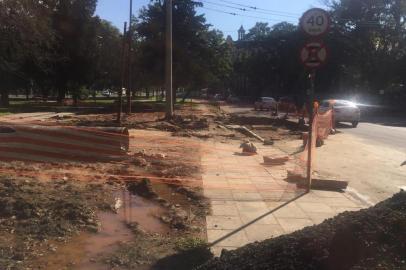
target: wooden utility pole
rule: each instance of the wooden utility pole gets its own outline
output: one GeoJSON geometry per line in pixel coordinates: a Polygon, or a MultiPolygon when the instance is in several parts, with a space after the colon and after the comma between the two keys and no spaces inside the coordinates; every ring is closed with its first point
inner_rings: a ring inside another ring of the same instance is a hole
{"type": "Polygon", "coordinates": [[[127,22],[124,22],[124,26],[122,43],[121,60],[121,86],[118,93],[118,103],[117,120],[115,120],[119,123],[121,123],[122,107],[122,94],[123,90],[125,87],[125,49],[127,29],[127,22]]]}
{"type": "Polygon", "coordinates": [[[174,111],[173,104],[173,69],[172,63],[173,59],[172,50],[172,8],[173,10],[172,4],[172,0],[166,0],[166,41],[165,39],[166,46],[165,75],[166,99],[166,118],[170,120],[173,116],[174,111]]]}
{"type": "Polygon", "coordinates": [[[131,114],[132,99],[131,94],[132,96],[132,14],[133,0],[130,0],[130,9],[129,18],[128,37],[128,45],[129,49],[128,60],[128,86],[126,94],[127,96],[127,114],[131,114]]]}

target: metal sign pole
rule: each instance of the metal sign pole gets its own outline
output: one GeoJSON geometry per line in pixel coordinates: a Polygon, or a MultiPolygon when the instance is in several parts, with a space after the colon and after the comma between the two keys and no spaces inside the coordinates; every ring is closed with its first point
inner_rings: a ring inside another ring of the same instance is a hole
{"type": "Polygon", "coordinates": [[[313,120],[314,114],[313,107],[315,88],[315,78],[316,72],[313,68],[309,76],[310,80],[310,84],[309,101],[308,99],[309,106],[308,104],[309,110],[309,129],[308,140],[307,144],[308,148],[307,171],[307,175],[308,191],[311,189],[312,179],[312,152],[313,142],[312,144],[313,138],[313,120]]]}
{"type": "MultiPolygon", "coordinates": [[[[315,41],[313,40],[308,42],[302,49],[300,54],[300,58],[305,67],[311,69],[309,76],[310,82],[310,91],[308,95],[309,121],[309,130],[307,146],[308,146],[307,175],[308,191],[311,191],[312,179],[312,163],[313,131],[313,126],[314,116],[313,107],[315,88],[315,83],[316,69],[321,67],[326,61],[328,52],[327,49],[321,41],[315,41]]],[[[300,26],[305,33],[312,38],[324,36],[329,31],[331,20],[329,14],[325,10],[318,8],[312,8],[303,14],[300,20],[300,26]]]]}

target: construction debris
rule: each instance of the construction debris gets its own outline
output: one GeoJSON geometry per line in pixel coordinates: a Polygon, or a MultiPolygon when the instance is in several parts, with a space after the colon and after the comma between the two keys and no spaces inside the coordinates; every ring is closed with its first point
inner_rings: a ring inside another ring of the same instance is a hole
{"type": "Polygon", "coordinates": [[[266,165],[282,165],[286,163],[289,159],[289,157],[288,156],[272,158],[273,157],[264,156],[263,158],[265,166],[266,165]]]}
{"type": "Polygon", "coordinates": [[[255,154],[257,153],[257,149],[255,145],[251,142],[248,140],[244,142],[240,145],[240,148],[242,148],[242,152],[245,153],[255,154]]]}

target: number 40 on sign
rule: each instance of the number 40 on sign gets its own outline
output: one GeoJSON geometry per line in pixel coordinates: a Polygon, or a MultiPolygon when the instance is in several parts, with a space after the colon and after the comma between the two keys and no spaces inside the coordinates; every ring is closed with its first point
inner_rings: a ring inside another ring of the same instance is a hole
{"type": "Polygon", "coordinates": [[[330,19],[329,15],[325,10],[318,8],[314,8],[309,10],[304,13],[301,19],[301,26],[304,32],[311,36],[315,37],[320,36],[324,34],[329,30],[330,24],[330,19]]]}

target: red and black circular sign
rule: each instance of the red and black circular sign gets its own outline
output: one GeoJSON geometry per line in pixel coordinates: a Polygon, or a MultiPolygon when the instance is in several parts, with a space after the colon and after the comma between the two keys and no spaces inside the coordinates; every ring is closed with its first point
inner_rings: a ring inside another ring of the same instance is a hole
{"type": "Polygon", "coordinates": [[[313,41],[309,42],[301,49],[300,54],[300,59],[304,66],[311,69],[315,69],[321,67],[327,61],[328,53],[326,46],[321,42],[317,41],[313,41]]]}

